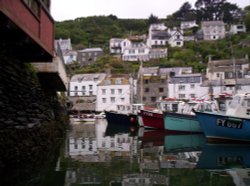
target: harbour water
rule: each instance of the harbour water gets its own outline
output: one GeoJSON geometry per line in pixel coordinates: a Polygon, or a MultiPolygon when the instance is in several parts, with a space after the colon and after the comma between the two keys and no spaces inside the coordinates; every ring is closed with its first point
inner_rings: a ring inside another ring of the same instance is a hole
{"type": "MultiPolygon", "coordinates": [[[[195,185],[210,186],[241,186],[250,185],[250,146],[246,145],[212,144],[208,144],[203,134],[169,134],[164,131],[148,131],[141,128],[138,130],[130,130],[108,125],[105,119],[99,119],[94,123],[91,122],[87,123],[79,122],[71,123],[64,142],[56,159],[54,164],[46,171],[42,171],[39,175],[24,182],[20,182],[21,177],[16,176],[16,185],[42,185],[64,186],[87,185],[92,185],[115,186],[119,185],[128,186],[191,186],[195,185]]],[[[10,175],[5,181],[5,185],[10,179],[13,186],[15,183],[10,175]]],[[[28,173],[30,170],[19,170],[28,173]]]]}

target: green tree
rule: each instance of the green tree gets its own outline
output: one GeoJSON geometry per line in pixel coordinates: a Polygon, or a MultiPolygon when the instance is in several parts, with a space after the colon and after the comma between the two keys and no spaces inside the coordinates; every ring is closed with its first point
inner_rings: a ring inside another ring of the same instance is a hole
{"type": "Polygon", "coordinates": [[[152,14],[151,13],[147,21],[148,26],[155,23],[159,23],[160,22],[158,17],[152,14]]]}
{"type": "Polygon", "coordinates": [[[197,0],[195,4],[195,5],[197,12],[197,19],[198,21],[205,20],[222,20],[227,23],[231,23],[233,19],[234,15],[235,15],[241,11],[241,9],[235,4],[228,3],[226,0],[197,0]]]}

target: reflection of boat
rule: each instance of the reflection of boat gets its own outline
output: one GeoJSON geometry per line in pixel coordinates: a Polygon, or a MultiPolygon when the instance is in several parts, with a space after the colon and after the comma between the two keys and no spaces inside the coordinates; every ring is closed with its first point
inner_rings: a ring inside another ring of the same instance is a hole
{"type": "Polygon", "coordinates": [[[108,124],[107,122],[107,127],[105,132],[105,136],[114,136],[116,134],[126,133],[130,133],[131,135],[135,135],[137,132],[137,127],[129,125],[122,125],[115,123],[109,122],[108,124]]]}
{"type": "Polygon", "coordinates": [[[149,145],[149,144],[153,146],[163,146],[164,144],[164,138],[167,132],[168,131],[162,130],[153,130],[147,131],[149,130],[145,130],[142,128],[140,128],[139,131],[142,130],[144,130],[142,136],[141,134],[140,140],[142,141],[142,145],[145,146],[145,145],[149,145]]]}
{"type": "Polygon", "coordinates": [[[72,121],[77,122],[89,122],[87,123],[93,122],[94,123],[96,119],[94,114],[77,114],[79,115],[74,115],[71,117],[72,121]]]}
{"type": "Polygon", "coordinates": [[[197,111],[195,112],[201,126],[205,134],[209,141],[229,141],[246,142],[250,142],[250,115],[249,117],[250,111],[250,96],[249,92],[244,94],[239,94],[235,95],[225,114],[216,113],[202,112],[197,111]]]}
{"type": "Polygon", "coordinates": [[[164,142],[165,151],[168,152],[174,152],[178,151],[179,152],[198,151],[202,150],[202,148],[204,145],[206,141],[206,140],[203,134],[184,134],[182,135],[165,135],[164,142]]]}
{"type": "Polygon", "coordinates": [[[209,169],[213,172],[210,173],[217,173],[224,172],[232,176],[234,184],[237,186],[242,186],[249,185],[250,181],[250,174],[249,176],[250,168],[250,145],[236,144],[211,144],[207,143],[203,148],[203,149],[198,162],[196,168],[203,169],[209,169]]]}
{"type": "Polygon", "coordinates": [[[238,168],[249,168],[250,166],[250,145],[236,144],[235,145],[229,144],[211,144],[207,143],[203,148],[202,152],[200,156],[198,164],[197,163],[197,168],[208,169],[219,169],[238,168]]]}

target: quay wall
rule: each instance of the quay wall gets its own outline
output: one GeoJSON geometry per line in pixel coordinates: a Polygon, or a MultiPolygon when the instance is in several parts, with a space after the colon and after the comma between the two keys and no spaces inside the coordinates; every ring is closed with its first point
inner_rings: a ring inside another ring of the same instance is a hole
{"type": "MultiPolygon", "coordinates": [[[[35,71],[31,64],[27,63],[21,63],[14,58],[12,59],[5,57],[4,54],[0,54],[0,174],[3,179],[6,173],[8,176],[8,171],[18,170],[18,168],[23,169],[28,166],[30,166],[35,169],[27,168],[34,173],[50,162],[50,160],[54,160],[55,154],[63,140],[68,120],[66,109],[60,101],[56,94],[46,93],[41,87],[35,71]]],[[[0,184],[4,182],[2,178],[0,184]]],[[[18,175],[20,177],[19,172],[18,175]]]]}

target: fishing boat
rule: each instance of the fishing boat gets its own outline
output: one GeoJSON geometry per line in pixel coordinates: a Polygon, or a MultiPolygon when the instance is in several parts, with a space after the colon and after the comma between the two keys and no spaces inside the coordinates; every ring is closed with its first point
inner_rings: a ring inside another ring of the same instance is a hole
{"type": "Polygon", "coordinates": [[[143,125],[146,129],[157,129],[164,130],[164,118],[163,111],[168,110],[174,111],[175,112],[178,107],[179,101],[174,98],[165,98],[165,99],[157,101],[157,108],[146,107],[146,105],[143,110],[140,111],[140,115],[143,125]]]}
{"type": "Polygon", "coordinates": [[[118,125],[127,125],[138,126],[137,115],[138,111],[143,108],[143,104],[133,104],[132,106],[118,105],[117,107],[117,111],[105,111],[105,113],[106,119],[108,123],[115,123],[118,125]]]}
{"type": "Polygon", "coordinates": [[[152,109],[148,108],[143,108],[145,109],[140,110],[140,115],[144,128],[151,129],[159,129],[163,130],[164,129],[163,114],[160,110],[154,108],[152,109]]]}
{"type": "MultiPolygon", "coordinates": [[[[171,109],[167,109],[167,110],[163,112],[164,118],[164,126],[165,130],[173,131],[186,132],[194,132],[199,133],[203,132],[201,127],[196,117],[194,112],[191,109],[200,110],[211,112],[216,110],[217,112],[217,105],[212,101],[205,101],[202,99],[192,99],[186,102],[182,101],[178,103],[178,105],[175,110],[171,109]]],[[[172,108],[169,106],[165,107],[168,108],[172,108]]],[[[168,104],[170,103],[165,103],[168,104]]]]}
{"type": "Polygon", "coordinates": [[[209,142],[219,142],[223,141],[228,142],[250,142],[250,93],[239,93],[234,96],[225,114],[224,113],[206,112],[198,111],[194,111],[199,122],[205,135],[209,142]]]}

